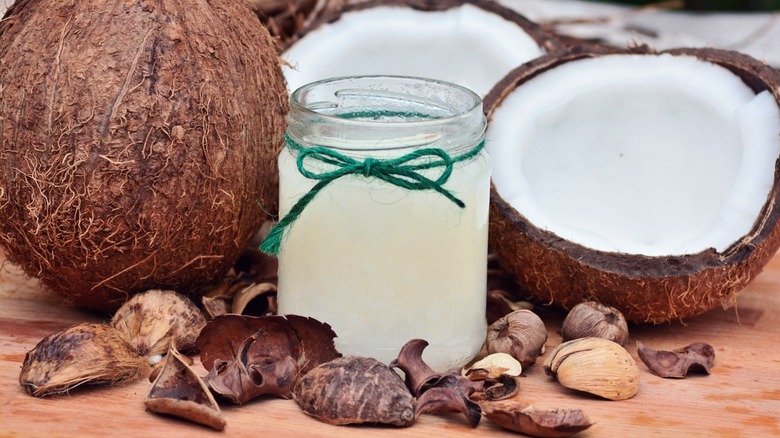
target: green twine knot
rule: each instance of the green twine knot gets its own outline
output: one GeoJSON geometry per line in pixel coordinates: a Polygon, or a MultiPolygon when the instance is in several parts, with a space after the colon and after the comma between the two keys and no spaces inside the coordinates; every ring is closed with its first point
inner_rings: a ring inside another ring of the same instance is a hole
{"type": "Polygon", "coordinates": [[[275,225],[261,244],[260,250],[268,254],[275,255],[279,253],[284,232],[295,222],[305,208],[323,188],[335,180],[348,175],[359,175],[376,178],[396,186],[410,190],[433,190],[441,194],[461,208],[465,207],[464,203],[443,187],[452,173],[454,164],[474,157],[480,153],[484,146],[484,140],[464,154],[453,159],[446,151],[439,148],[425,148],[416,150],[397,158],[384,160],[383,159],[367,158],[361,161],[344,155],[331,149],[320,146],[305,148],[286,135],[287,147],[298,150],[297,167],[300,173],[307,178],[319,181],[315,186],[295,203],[286,216],[275,225]],[[321,172],[314,172],[306,168],[306,159],[314,160],[333,166],[333,170],[321,172]],[[418,171],[442,167],[442,173],[434,180],[423,175],[418,171]]]}

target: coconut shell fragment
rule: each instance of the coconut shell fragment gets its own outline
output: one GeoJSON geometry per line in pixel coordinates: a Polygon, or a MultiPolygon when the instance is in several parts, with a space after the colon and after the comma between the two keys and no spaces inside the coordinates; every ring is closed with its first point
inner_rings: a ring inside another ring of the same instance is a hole
{"type": "Polygon", "coordinates": [[[354,356],[346,356],[320,365],[300,379],[294,388],[294,399],[305,413],[324,422],[337,425],[360,424],[384,424],[402,427],[411,426],[415,419],[414,399],[402,380],[395,372],[386,365],[374,359],[354,356]]]}
{"type": "Polygon", "coordinates": [[[19,383],[26,392],[36,397],[67,393],[72,389],[85,384],[117,384],[142,378],[150,372],[150,366],[146,359],[140,356],[118,331],[108,325],[81,323],[45,337],[30,351],[26,354],[19,377],[19,383]]]}
{"type": "Polygon", "coordinates": [[[148,392],[144,403],[148,410],[160,414],[172,415],[210,427],[216,430],[223,430],[226,422],[216,401],[202,380],[188,364],[189,360],[176,350],[175,346],[171,344],[162,369],[148,392]]]}
{"type": "Polygon", "coordinates": [[[481,404],[485,417],[492,422],[506,429],[522,433],[526,435],[537,437],[564,437],[574,435],[587,429],[593,424],[581,409],[540,409],[530,406],[513,403],[481,403],[481,404]]]}
{"type": "Polygon", "coordinates": [[[655,374],[661,377],[668,378],[685,378],[690,371],[699,371],[709,375],[715,360],[715,353],[714,349],[711,345],[704,343],[694,343],[682,348],[671,351],[661,350],[655,350],[644,345],[641,341],[637,341],[637,353],[644,364],[655,374]]]}
{"type": "Polygon", "coordinates": [[[13,2],[0,25],[0,137],[0,241],[10,260],[70,303],[106,312],[115,311],[130,295],[155,288],[191,293],[225,275],[266,219],[277,210],[278,182],[275,156],[282,147],[288,97],[274,41],[244,1],[166,0],[115,3],[98,0],[29,0],[13,2]]]}
{"type": "MultiPolygon", "coordinates": [[[[531,222],[526,213],[513,207],[494,183],[491,195],[490,244],[504,267],[512,274],[522,288],[543,302],[550,302],[569,309],[583,301],[592,300],[617,308],[629,321],[657,323],[694,316],[720,305],[725,307],[734,303],[736,294],[754,279],[780,247],[780,171],[774,169],[774,180],[765,201],[749,231],[722,250],[706,249],[699,252],[665,255],[647,255],[622,251],[597,250],[553,233],[543,224],[531,222]]],[[[770,98],[780,103],[780,73],[765,63],[736,52],[714,49],[678,49],[660,52],[644,47],[617,49],[602,47],[575,47],[546,55],[526,63],[506,76],[484,97],[486,112],[492,126],[503,105],[514,93],[559,68],[574,66],[581,61],[624,55],[698,60],[724,68],[756,94],[767,92],[770,98]]],[[[591,169],[592,174],[603,174],[599,169],[591,169]]],[[[761,161],[774,164],[776,158],[761,161]]],[[[500,173],[494,169],[494,182],[500,173]]]]}

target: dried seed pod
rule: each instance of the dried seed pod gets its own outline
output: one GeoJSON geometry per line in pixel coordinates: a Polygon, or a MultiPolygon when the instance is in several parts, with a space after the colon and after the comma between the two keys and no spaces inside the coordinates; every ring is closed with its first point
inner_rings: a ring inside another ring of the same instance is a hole
{"type": "Polygon", "coordinates": [[[282,352],[268,351],[263,342],[257,341],[266,338],[265,333],[259,332],[246,339],[237,352],[236,357],[230,360],[217,360],[208,375],[208,385],[215,392],[237,404],[242,404],[261,395],[272,395],[284,398],[289,398],[299,372],[299,365],[296,359],[282,352]]]}
{"type": "Polygon", "coordinates": [[[512,296],[508,291],[501,289],[488,289],[487,296],[487,300],[486,315],[488,324],[492,324],[501,318],[516,310],[533,310],[533,304],[527,301],[513,301],[512,296]]]}
{"type": "Polygon", "coordinates": [[[522,365],[517,359],[506,353],[493,353],[476,362],[469,368],[465,372],[466,377],[472,380],[497,380],[500,376],[505,375],[514,377],[519,376],[522,372],[522,365]]]}
{"type": "Polygon", "coordinates": [[[618,309],[592,301],[586,301],[573,307],[564,320],[561,331],[564,341],[587,337],[595,337],[607,339],[622,345],[627,341],[629,334],[625,318],[618,309]]]}
{"type": "Polygon", "coordinates": [[[637,394],[639,387],[639,370],[630,354],[623,347],[616,343],[602,338],[588,337],[565,342],[554,349],[544,363],[544,370],[549,375],[555,376],[562,385],[569,388],[590,393],[611,400],[621,400],[630,398],[637,394]]]}
{"type": "Polygon", "coordinates": [[[134,296],[120,307],[112,319],[111,326],[123,334],[139,355],[149,357],[166,353],[171,342],[175,343],[182,350],[194,349],[196,338],[206,323],[204,316],[191,300],[173,291],[167,290],[151,290],[134,296]]]}
{"type": "Polygon", "coordinates": [[[65,330],[45,337],[30,351],[26,354],[18,381],[26,392],[34,396],[43,396],[68,392],[71,389],[83,384],[114,384],[141,378],[149,372],[150,368],[147,360],[139,356],[118,331],[108,325],[83,323],[72,326],[65,330]]]}
{"type": "Polygon", "coordinates": [[[481,409],[478,404],[471,400],[463,393],[448,387],[435,387],[427,390],[418,398],[415,407],[415,418],[425,414],[432,414],[452,412],[456,412],[461,413],[465,416],[471,427],[475,427],[479,424],[481,417],[481,409]]]}
{"type": "Polygon", "coordinates": [[[320,365],[298,380],[293,393],[294,398],[305,413],[327,423],[339,425],[367,423],[387,424],[404,427],[410,426],[414,421],[415,417],[413,397],[398,374],[382,363],[374,359],[354,356],[346,356],[320,365]]]}
{"type": "Polygon", "coordinates": [[[217,403],[202,380],[188,364],[192,360],[177,351],[173,343],[171,343],[162,369],[148,392],[144,403],[148,410],[156,413],[172,415],[205,425],[216,430],[223,430],[226,423],[217,403]]]}
{"type": "Polygon", "coordinates": [[[390,362],[390,368],[398,368],[404,373],[406,386],[416,398],[427,389],[433,386],[443,375],[436,372],[425,363],[422,358],[422,351],[429,345],[428,342],[422,339],[414,339],[407,342],[401,349],[397,358],[390,362]]]}
{"type": "Polygon", "coordinates": [[[684,378],[690,370],[700,370],[709,374],[715,359],[715,353],[714,349],[711,345],[704,343],[694,343],[682,348],[673,351],[657,350],[644,346],[642,342],[637,341],[637,351],[640,358],[653,373],[661,377],[668,378],[684,378]]]}
{"type": "Polygon", "coordinates": [[[495,401],[507,399],[516,396],[519,392],[518,378],[506,374],[502,374],[496,379],[495,383],[486,388],[482,394],[483,400],[495,401]]]}
{"type": "Polygon", "coordinates": [[[538,409],[534,407],[515,404],[483,403],[481,405],[484,414],[488,419],[501,427],[535,437],[566,437],[586,430],[593,424],[581,409],[538,409]]]}
{"type": "Polygon", "coordinates": [[[488,329],[486,344],[489,353],[506,353],[517,359],[524,367],[533,364],[538,356],[543,353],[548,334],[543,322],[536,314],[529,310],[516,310],[494,322],[488,329]]]}
{"type": "Polygon", "coordinates": [[[232,303],[232,309],[231,313],[240,314],[248,314],[257,316],[261,316],[273,314],[276,310],[272,298],[276,296],[277,288],[273,283],[255,283],[243,289],[234,295],[232,303]],[[250,306],[254,309],[249,312],[250,303],[254,303],[255,301],[259,302],[259,306],[250,306]]]}

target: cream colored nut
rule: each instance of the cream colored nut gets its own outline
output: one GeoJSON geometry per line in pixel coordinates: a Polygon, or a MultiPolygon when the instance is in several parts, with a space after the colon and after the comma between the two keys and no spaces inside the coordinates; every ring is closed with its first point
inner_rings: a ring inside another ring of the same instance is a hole
{"type": "Polygon", "coordinates": [[[502,375],[506,375],[514,377],[520,376],[522,371],[522,367],[519,361],[510,355],[505,353],[495,353],[489,355],[473,364],[469,369],[465,371],[465,375],[471,380],[493,380],[497,379],[502,375]]]}
{"type": "Polygon", "coordinates": [[[544,363],[543,368],[548,375],[555,376],[559,383],[568,388],[590,393],[611,400],[622,400],[631,398],[638,393],[640,373],[636,363],[628,352],[621,346],[615,342],[600,338],[588,337],[565,342],[554,349],[544,363]]]}

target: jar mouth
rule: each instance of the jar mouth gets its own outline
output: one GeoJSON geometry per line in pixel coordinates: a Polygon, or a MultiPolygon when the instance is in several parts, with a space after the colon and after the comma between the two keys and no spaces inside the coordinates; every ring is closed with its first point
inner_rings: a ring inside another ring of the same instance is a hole
{"type": "Polygon", "coordinates": [[[452,83],[434,79],[408,76],[388,75],[366,75],[364,76],[347,76],[324,79],[300,87],[291,94],[291,110],[299,111],[310,115],[327,119],[331,118],[338,123],[363,125],[368,124],[380,124],[385,125],[400,124],[404,125],[415,124],[427,125],[457,120],[474,112],[482,113],[482,100],[476,93],[465,87],[452,83]],[[351,96],[370,101],[396,101],[437,110],[440,114],[431,114],[419,112],[404,112],[411,117],[401,117],[397,120],[388,119],[370,120],[359,117],[344,117],[344,113],[336,113],[351,96]],[[413,90],[427,88],[429,93],[444,92],[449,94],[450,99],[433,99],[427,96],[411,94],[413,90]],[[323,90],[318,95],[311,96],[311,90],[323,90]],[[328,99],[327,94],[332,94],[333,99],[328,99]],[[318,100],[310,100],[310,96],[318,100]],[[455,104],[454,99],[460,100],[455,104]]]}
{"type": "Polygon", "coordinates": [[[486,120],[482,110],[482,100],[477,94],[463,86],[435,79],[405,76],[379,75],[332,77],[305,85],[292,93],[288,118],[288,135],[297,142],[311,146],[322,146],[349,151],[370,151],[404,149],[418,147],[439,147],[449,150],[457,150],[476,144],[484,135],[486,120]]]}

